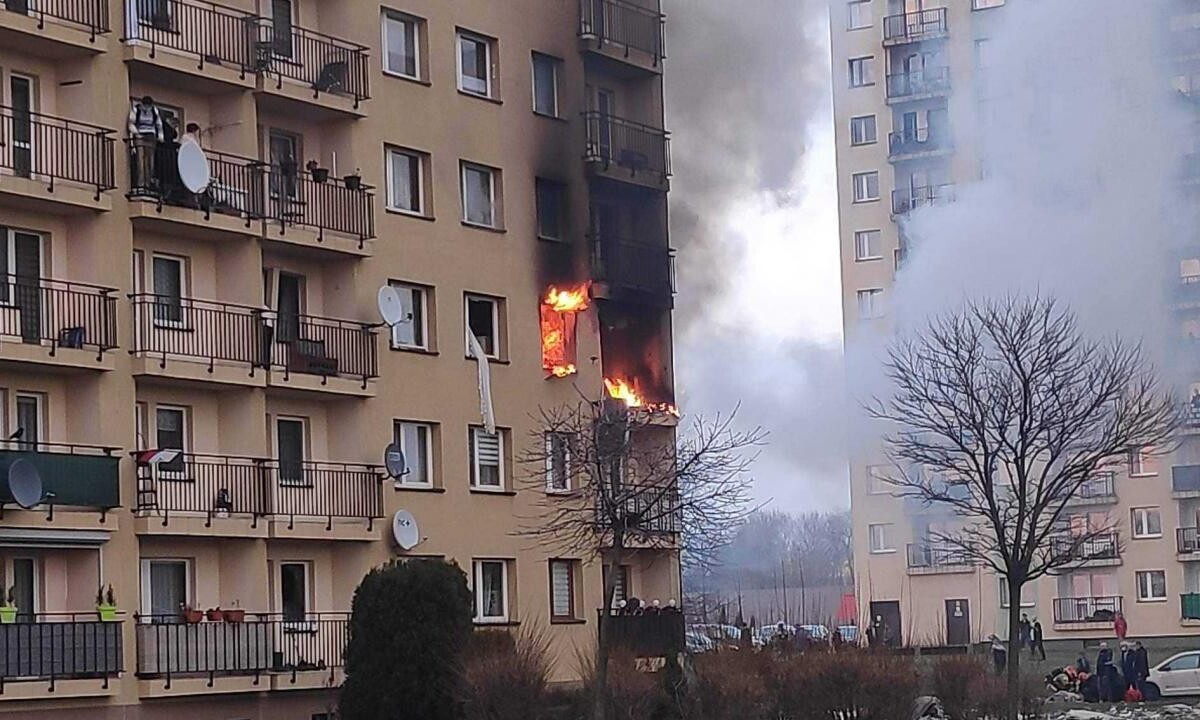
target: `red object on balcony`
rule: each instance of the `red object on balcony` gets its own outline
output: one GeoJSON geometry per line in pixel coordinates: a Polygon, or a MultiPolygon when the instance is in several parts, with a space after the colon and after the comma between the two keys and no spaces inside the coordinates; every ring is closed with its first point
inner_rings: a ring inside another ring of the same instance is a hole
{"type": "Polygon", "coordinates": [[[852,593],[844,593],[841,598],[837,619],[852,625],[857,619],[857,604],[855,595],[852,593]]]}

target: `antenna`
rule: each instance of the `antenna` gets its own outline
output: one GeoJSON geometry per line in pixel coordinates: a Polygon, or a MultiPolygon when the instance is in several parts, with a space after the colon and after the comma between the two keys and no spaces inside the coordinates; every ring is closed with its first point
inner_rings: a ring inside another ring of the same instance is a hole
{"type": "Polygon", "coordinates": [[[42,479],[39,471],[34,464],[20,457],[8,466],[7,477],[10,494],[19,506],[26,509],[31,509],[42,502],[44,498],[44,491],[42,479]]]}
{"type": "Polygon", "coordinates": [[[408,319],[400,297],[396,290],[389,285],[384,285],[379,289],[377,299],[379,313],[386,324],[392,327],[408,319]]]}
{"type": "Polygon", "coordinates": [[[421,542],[419,531],[415,517],[409,511],[401,509],[394,514],[392,526],[393,536],[397,545],[405,551],[410,550],[421,542]]]}
{"type": "Polygon", "coordinates": [[[177,162],[179,175],[183,184],[190,192],[198,194],[204,192],[207,188],[211,179],[207,157],[201,147],[193,141],[187,140],[180,144],[177,162]]]}
{"type": "Polygon", "coordinates": [[[398,443],[392,442],[385,448],[384,457],[384,463],[388,476],[393,479],[397,479],[409,472],[406,465],[406,459],[398,443]]]}

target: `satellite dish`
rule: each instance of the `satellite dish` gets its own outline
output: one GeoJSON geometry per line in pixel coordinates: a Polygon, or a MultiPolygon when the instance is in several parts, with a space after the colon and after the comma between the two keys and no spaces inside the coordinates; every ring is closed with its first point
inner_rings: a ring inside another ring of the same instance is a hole
{"type": "Polygon", "coordinates": [[[404,550],[410,550],[420,543],[419,531],[416,520],[410,511],[404,510],[399,510],[394,514],[392,526],[393,535],[397,545],[404,550]]]}
{"type": "Polygon", "coordinates": [[[211,180],[208,161],[206,155],[197,143],[185,140],[180,146],[177,163],[179,175],[183,184],[190,192],[199,194],[206,190],[211,180]]]}
{"type": "Polygon", "coordinates": [[[385,323],[390,326],[394,326],[406,319],[406,315],[399,295],[393,287],[386,285],[379,289],[377,300],[379,312],[385,323]]]}
{"type": "Polygon", "coordinates": [[[389,477],[395,479],[407,473],[406,460],[402,451],[397,443],[393,442],[386,447],[384,455],[384,464],[389,477]]]}
{"type": "Polygon", "coordinates": [[[8,480],[9,490],[15,502],[23,508],[30,509],[42,502],[44,494],[42,479],[38,468],[26,459],[17,459],[10,464],[8,470],[8,480]]]}

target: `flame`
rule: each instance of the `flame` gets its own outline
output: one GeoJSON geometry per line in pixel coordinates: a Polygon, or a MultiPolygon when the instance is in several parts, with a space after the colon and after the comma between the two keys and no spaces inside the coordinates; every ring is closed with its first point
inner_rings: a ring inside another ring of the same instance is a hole
{"type": "Polygon", "coordinates": [[[577,312],[588,309],[588,283],[572,288],[561,289],[553,285],[549,287],[543,302],[553,310],[557,312],[577,312]]]}
{"type": "Polygon", "coordinates": [[[644,403],[643,399],[633,386],[624,379],[618,379],[614,380],[605,378],[604,383],[607,391],[611,398],[622,400],[629,407],[642,407],[644,403]]]}
{"type": "Polygon", "coordinates": [[[550,376],[562,378],[576,373],[576,313],[587,309],[589,285],[587,283],[569,288],[549,287],[542,301],[540,316],[543,367],[550,376]]]}

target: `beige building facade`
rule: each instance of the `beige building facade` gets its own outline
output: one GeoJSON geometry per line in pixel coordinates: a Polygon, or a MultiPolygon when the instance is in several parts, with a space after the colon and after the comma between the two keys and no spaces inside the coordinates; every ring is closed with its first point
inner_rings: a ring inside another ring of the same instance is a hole
{"type": "MultiPolygon", "coordinates": [[[[71,718],[324,718],[334,711],[353,590],[368,570],[394,557],[443,557],[457,561],[469,577],[479,627],[546,626],[552,639],[555,680],[576,679],[576,650],[594,644],[602,569],[591,557],[532,543],[516,533],[538,505],[536,494],[571,489],[559,455],[543,470],[519,462],[529,443],[542,443],[534,417],[541,408],[603,398],[606,378],[626,381],[649,403],[672,403],[673,256],[667,238],[668,137],[662,126],[663,17],[655,0],[518,0],[507,2],[257,0],[17,0],[0,7],[0,252],[8,263],[0,290],[0,525],[0,574],[11,595],[0,614],[0,713],[71,718]],[[550,288],[587,288],[587,308],[574,313],[573,374],[544,359],[541,309],[550,288]],[[420,542],[406,550],[393,541],[393,517],[403,509],[417,520],[420,542]],[[376,301],[385,285],[395,290],[401,322],[384,326],[376,301]],[[384,448],[394,441],[404,452],[407,472],[392,479],[383,468],[384,448]],[[116,609],[98,608],[97,589],[112,585],[116,609]],[[486,355],[490,393],[481,401],[480,355],[486,355]]],[[[677,552],[634,550],[621,570],[619,593],[662,601],[682,597],[677,552]]]]}
{"type": "MultiPolygon", "coordinates": [[[[906,251],[905,224],[909,214],[921,208],[954,201],[955,190],[978,178],[981,169],[969,113],[976,81],[988,61],[988,41],[1004,15],[1018,0],[830,0],[844,316],[847,339],[868,325],[888,323],[886,308],[906,251]]],[[[1193,420],[1188,420],[1179,450],[1173,453],[1140,455],[1091,481],[1069,511],[1071,524],[1116,525],[1116,532],[1085,549],[1078,567],[1042,578],[1028,587],[1021,606],[1030,619],[1041,620],[1048,641],[1064,641],[1063,648],[1113,636],[1113,617],[1124,614],[1132,638],[1171,638],[1182,647],[1200,632],[1200,555],[1197,551],[1200,470],[1193,420]]],[[[881,615],[894,642],[912,645],[965,645],[1007,632],[1007,600],[994,573],[968,566],[951,550],[928,540],[958,522],[952,515],[892,495],[880,476],[888,473],[882,454],[862,449],[851,460],[851,495],[856,584],[860,626],[881,615]]],[[[1164,285],[1181,348],[1193,353],[1192,282],[1200,268],[1193,251],[1164,262],[1164,285]]],[[[1173,41],[1164,48],[1173,72],[1172,85],[1190,102],[1196,73],[1195,13],[1181,7],[1163,14],[1173,41]]]]}

